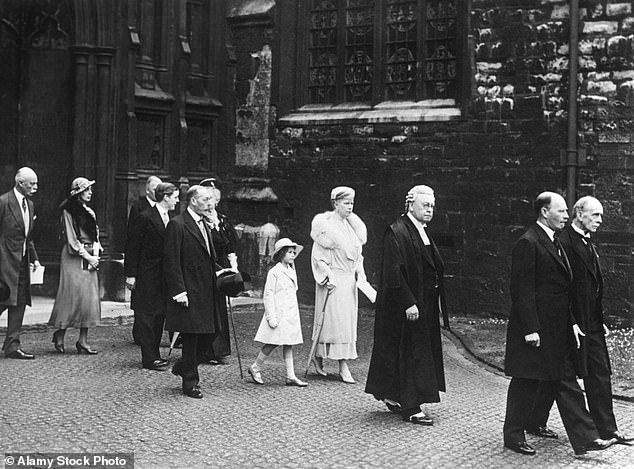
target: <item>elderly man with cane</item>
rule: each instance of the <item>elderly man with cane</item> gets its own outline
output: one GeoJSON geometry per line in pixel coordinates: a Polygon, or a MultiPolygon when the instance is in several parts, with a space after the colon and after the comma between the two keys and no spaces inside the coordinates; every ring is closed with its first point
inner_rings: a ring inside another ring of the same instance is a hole
{"type": "Polygon", "coordinates": [[[166,329],[180,332],[183,341],[182,358],[175,363],[171,373],[182,377],[182,389],[186,396],[199,399],[203,397],[199,384],[198,365],[202,359],[205,343],[209,336],[220,332],[220,323],[217,315],[218,303],[221,297],[216,284],[216,256],[211,234],[202,216],[211,209],[212,197],[208,189],[194,184],[186,193],[187,208],[168,223],[165,234],[164,255],[163,267],[168,298],[166,313],[166,329]]]}

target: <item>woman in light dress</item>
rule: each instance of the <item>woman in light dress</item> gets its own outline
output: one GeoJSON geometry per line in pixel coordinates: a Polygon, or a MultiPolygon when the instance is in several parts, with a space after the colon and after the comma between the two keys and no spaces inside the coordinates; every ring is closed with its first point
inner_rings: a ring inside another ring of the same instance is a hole
{"type": "Polygon", "coordinates": [[[358,301],[357,282],[366,280],[363,263],[362,246],[367,242],[367,229],[362,220],[353,212],[355,193],[354,189],[344,186],[333,188],[330,199],[333,210],[316,215],[312,221],[311,237],[314,241],[311,258],[312,270],[316,282],[315,311],[312,339],[318,341],[313,362],[317,373],[323,376],[328,375],[324,369],[324,358],[338,361],[340,378],[344,383],[355,384],[347,362],[358,357],[356,347],[357,335],[358,301]]]}
{"type": "Polygon", "coordinates": [[[60,275],[59,285],[52,313],[48,324],[57,328],[52,341],[56,350],[61,353],[65,353],[64,340],[66,329],[70,327],[80,328],[79,338],[75,345],[78,353],[93,355],[99,353],[87,343],[88,329],[96,326],[100,323],[101,315],[98,274],[101,246],[99,242],[99,231],[95,213],[87,204],[92,199],[92,186],[95,182],[79,176],[71,184],[70,197],[61,204],[61,220],[65,242],[61,252],[60,275]]]}

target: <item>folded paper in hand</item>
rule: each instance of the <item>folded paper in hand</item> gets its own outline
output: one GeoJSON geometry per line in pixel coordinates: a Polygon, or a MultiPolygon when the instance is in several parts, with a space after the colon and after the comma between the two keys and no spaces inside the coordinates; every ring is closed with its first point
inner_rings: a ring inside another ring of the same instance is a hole
{"type": "Polygon", "coordinates": [[[43,265],[39,265],[41,266],[36,267],[31,271],[30,280],[31,285],[39,285],[43,284],[45,268],[43,265]]]}
{"type": "Polygon", "coordinates": [[[358,289],[368,298],[371,303],[375,303],[377,294],[376,290],[366,281],[358,281],[357,284],[358,289]]]}

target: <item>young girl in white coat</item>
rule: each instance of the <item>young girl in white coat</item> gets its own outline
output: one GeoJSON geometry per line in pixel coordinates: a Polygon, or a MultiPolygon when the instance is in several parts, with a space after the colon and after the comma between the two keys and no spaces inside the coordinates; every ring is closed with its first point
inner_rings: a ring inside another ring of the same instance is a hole
{"type": "Polygon", "coordinates": [[[294,261],[304,247],[286,238],[282,238],[276,242],[273,256],[273,260],[277,262],[268,272],[264,289],[263,300],[265,312],[254,340],[264,344],[255,361],[247,370],[255,384],[264,384],[261,374],[261,368],[272,351],[279,345],[283,345],[283,356],[286,367],[286,385],[304,387],[309,385],[295,376],[292,350],[292,346],[303,343],[297,294],[297,277],[294,265],[294,261]]]}

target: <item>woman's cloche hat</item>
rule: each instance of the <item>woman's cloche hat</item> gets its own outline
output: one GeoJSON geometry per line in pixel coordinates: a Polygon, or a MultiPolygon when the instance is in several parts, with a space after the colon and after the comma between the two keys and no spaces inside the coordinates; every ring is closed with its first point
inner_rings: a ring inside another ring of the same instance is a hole
{"type": "Polygon", "coordinates": [[[281,238],[275,243],[274,250],[272,256],[274,256],[282,249],[286,247],[296,247],[296,258],[303,249],[303,246],[298,244],[294,242],[288,238],[281,238]]]}
{"type": "Polygon", "coordinates": [[[72,181],[71,186],[70,197],[74,196],[84,191],[94,184],[96,182],[93,180],[89,180],[83,177],[77,177],[72,181]]]}

